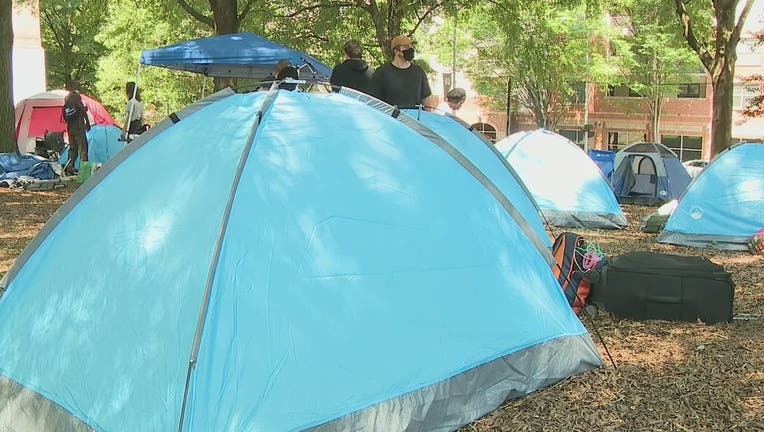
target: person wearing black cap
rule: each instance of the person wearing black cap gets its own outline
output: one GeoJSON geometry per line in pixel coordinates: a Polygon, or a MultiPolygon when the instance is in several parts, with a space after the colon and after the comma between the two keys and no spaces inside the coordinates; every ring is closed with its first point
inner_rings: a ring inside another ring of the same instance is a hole
{"type": "Polygon", "coordinates": [[[333,70],[330,78],[330,82],[333,86],[340,87],[348,87],[362,92],[367,93],[370,79],[372,75],[372,71],[367,62],[361,59],[362,49],[361,45],[358,41],[350,39],[344,44],[343,49],[345,56],[345,60],[341,63],[336,65],[333,70]]]}
{"type": "Polygon", "coordinates": [[[393,57],[391,62],[379,67],[372,76],[369,88],[369,93],[381,100],[399,108],[434,107],[432,100],[430,86],[425,72],[421,67],[412,63],[414,56],[413,43],[409,37],[401,35],[392,39],[391,46],[393,57]]]}

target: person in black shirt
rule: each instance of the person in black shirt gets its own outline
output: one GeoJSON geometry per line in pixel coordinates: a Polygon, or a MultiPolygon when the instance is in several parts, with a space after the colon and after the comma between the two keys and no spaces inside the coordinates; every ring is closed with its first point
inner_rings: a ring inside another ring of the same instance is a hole
{"type": "Polygon", "coordinates": [[[391,62],[379,67],[372,76],[369,88],[369,93],[381,100],[399,108],[412,108],[422,105],[430,108],[434,107],[429,84],[427,77],[423,69],[417,65],[411,63],[414,57],[414,51],[411,39],[406,36],[397,36],[391,40],[391,46],[394,56],[391,62]]]}
{"type": "Polygon", "coordinates": [[[368,92],[369,81],[372,75],[372,71],[367,62],[361,59],[362,48],[360,43],[355,40],[348,40],[343,47],[346,58],[342,63],[336,65],[333,70],[330,78],[330,82],[333,86],[342,87],[348,87],[366,93],[368,92]]]}
{"type": "Polygon", "coordinates": [[[91,127],[86,107],[83,102],[80,94],[81,86],[78,80],[71,80],[66,86],[68,93],[64,100],[64,105],[62,108],[62,117],[67,126],[67,130],[69,147],[68,160],[65,165],[64,170],[66,175],[74,175],[74,169],[75,159],[79,157],[80,162],[84,162],[88,161],[88,145],[86,133],[91,127]]]}

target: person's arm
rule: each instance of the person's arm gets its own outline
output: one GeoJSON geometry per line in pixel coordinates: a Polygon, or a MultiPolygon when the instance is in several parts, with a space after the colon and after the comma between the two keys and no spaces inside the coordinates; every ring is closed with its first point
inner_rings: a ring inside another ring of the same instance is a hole
{"type": "Polygon", "coordinates": [[[91,126],[90,121],[88,114],[88,111],[87,106],[85,106],[79,93],[77,93],[77,97],[75,103],[75,104],[80,111],[84,119],[85,125],[86,130],[90,130],[91,126]]]}
{"type": "Polygon", "coordinates": [[[369,83],[368,94],[380,100],[384,100],[384,92],[382,83],[383,79],[382,74],[383,76],[382,65],[373,72],[369,83]]]}

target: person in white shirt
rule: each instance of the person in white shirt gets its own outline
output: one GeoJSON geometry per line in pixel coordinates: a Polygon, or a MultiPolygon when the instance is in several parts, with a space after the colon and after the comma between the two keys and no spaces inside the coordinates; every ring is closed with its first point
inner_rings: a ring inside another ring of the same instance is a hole
{"type": "Polygon", "coordinates": [[[135,135],[140,134],[147,129],[143,123],[144,105],[141,100],[140,91],[136,86],[135,82],[126,82],[126,95],[127,99],[126,110],[126,118],[127,130],[129,135],[135,135]]]}

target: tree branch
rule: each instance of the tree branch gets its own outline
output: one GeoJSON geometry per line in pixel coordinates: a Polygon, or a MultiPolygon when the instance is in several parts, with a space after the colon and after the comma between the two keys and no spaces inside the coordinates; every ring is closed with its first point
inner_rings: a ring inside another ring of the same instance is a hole
{"type": "Polygon", "coordinates": [[[737,23],[733,31],[733,33],[730,39],[730,42],[734,41],[735,45],[739,40],[741,35],[742,29],[748,16],[753,4],[753,0],[747,0],[744,6],[737,23]]]}
{"type": "MultiPolygon", "coordinates": [[[[409,35],[414,34],[418,28],[428,16],[433,13],[437,9],[445,5],[449,0],[442,0],[430,6],[421,17],[418,17],[418,20],[411,31],[410,30],[409,35]]],[[[753,0],[748,0],[751,1],[753,0]]]]}
{"type": "Polygon", "coordinates": [[[242,9],[241,13],[236,17],[237,23],[241,24],[246,18],[247,16],[252,10],[255,0],[247,0],[247,2],[242,9]]]}
{"type": "Polygon", "coordinates": [[[338,3],[331,3],[325,4],[323,3],[307,6],[302,7],[290,13],[282,15],[271,14],[272,17],[279,18],[293,18],[305,12],[312,10],[323,8],[329,8],[336,7],[338,8],[358,6],[358,2],[340,2],[338,3]]]}
{"type": "Polygon", "coordinates": [[[682,33],[685,38],[692,49],[698,54],[701,61],[705,68],[713,75],[716,68],[712,57],[707,48],[698,41],[693,30],[689,14],[686,8],[685,0],[675,0],[676,8],[676,12],[682,27],[682,33]]]}
{"type": "Polygon", "coordinates": [[[177,1],[181,8],[194,18],[200,22],[212,28],[216,27],[213,20],[211,17],[204,15],[196,10],[188,3],[184,0],[177,0],[177,1]]]}

